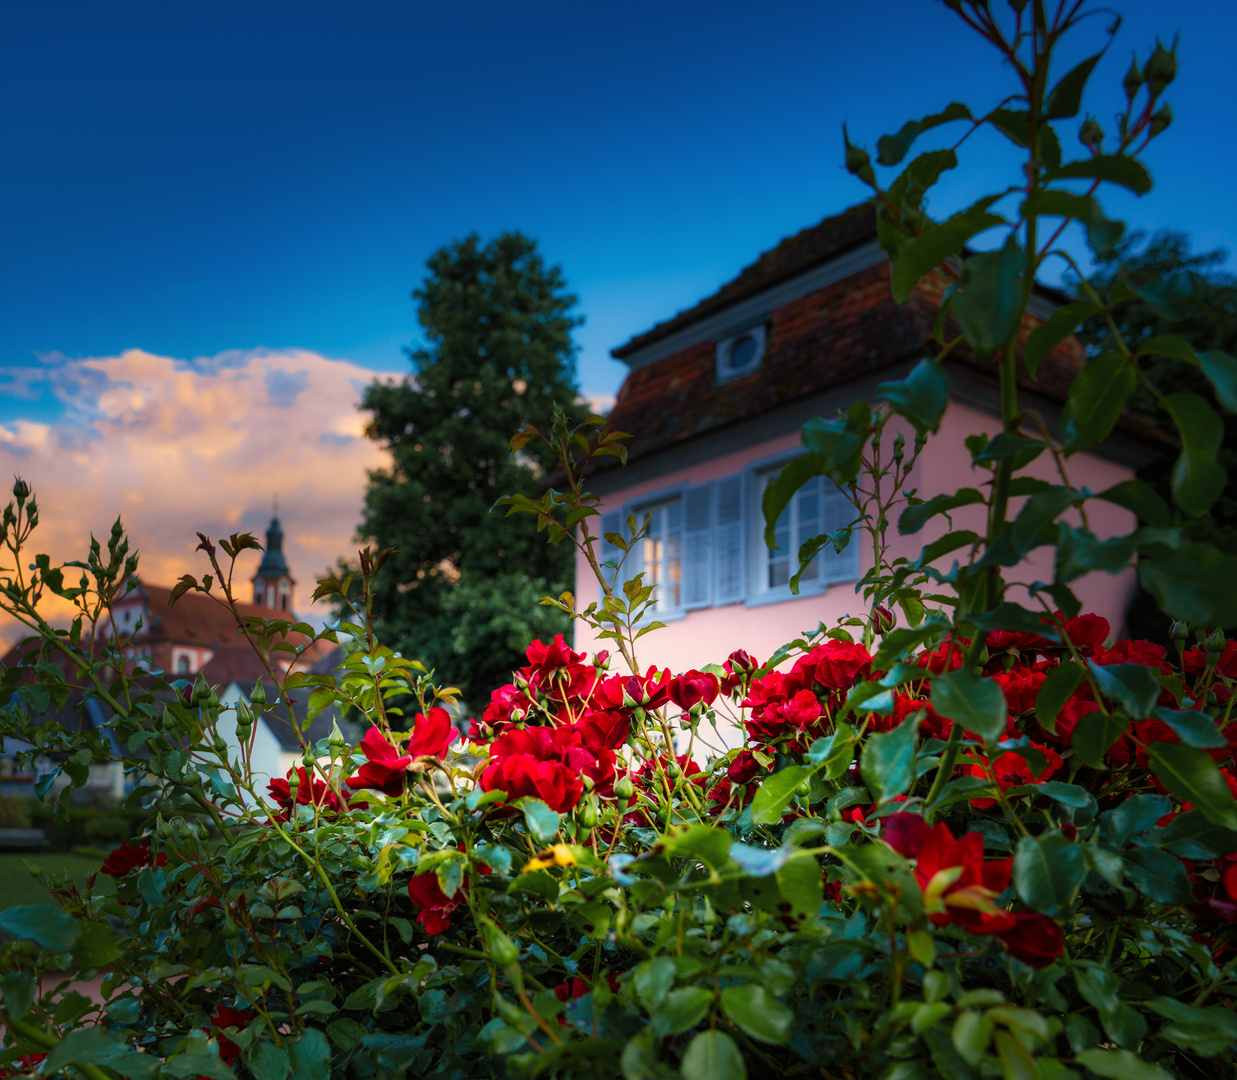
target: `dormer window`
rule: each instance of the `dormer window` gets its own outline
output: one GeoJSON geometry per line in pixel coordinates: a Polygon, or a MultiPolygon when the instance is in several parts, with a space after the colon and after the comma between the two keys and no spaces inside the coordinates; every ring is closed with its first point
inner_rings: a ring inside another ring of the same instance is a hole
{"type": "Polygon", "coordinates": [[[719,341],[716,348],[716,369],[718,382],[722,383],[748,375],[759,368],[765,351],[766,339],[766,326],[758,325],[719,341]]]}

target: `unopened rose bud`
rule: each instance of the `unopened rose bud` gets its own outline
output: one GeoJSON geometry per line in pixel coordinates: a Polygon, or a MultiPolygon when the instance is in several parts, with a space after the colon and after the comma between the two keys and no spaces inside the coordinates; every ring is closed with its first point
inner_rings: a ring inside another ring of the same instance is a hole
{"type": "Polygon", "coordinates": [[[1183,642],[1188,639],[1190,631],[1189,626],[1186,622],[1179,620],[1174,620],[1171,625],[1170,630],[1170,638],[1176,642],[1183,642]]]}
{"type": "Polygon", "coordinates": [[[902,432],[898,432],[893,441],[893,458],[895,462],[901,462],[904,458],[905,437],[902,432]]]}
{"type": "Polygon", "coordinates": [[[1166,49],[1159,41],[1144,67],[1144,75],[1149,91],[1153,97],[1158,96],[1175,77],[1176,71],[1175,42],[1172,50],[1166,49]]]}
{"type": "Polygon", "coordinates": [[[1104,136],[1103,130],[1094,118],[1088,115],[1081,126],[1078,137],[1081,144],[1089,148],[1099,147],[1102,143],[1104,136]]]}
{"type": "Polygon", "coordinates": [[[250,702],[254,705],[259,707],[266,704],[267,700],[265,688],[260,679],[254,686],[249,698],[250,702]]]}
{"type": "Polygon", "coordinates": [[[19,504],[23,503],[30,494],[30,488],[28,484],[19,477],[15,477],[15,479],[12,490],[12,494],[17,500],[19,504]]]}
{"type": "Polygon", "coordinates": [[[599,819],[599,809],[595,797],[590,796],[579,804],[576,812],[580,825],[587,829],[595,828],[599,819]]]}
{"type": "Polygon", "coordinates": [[[1159,135],[1171,124],[1173,117],[1172,111],[1170,106],[1166,101],[1157,112],[1151,116],[1149,126],[1149,136],[1154,137],[1159,135]]]}
{"type": "Polygon", "coordinates": [[[882,635],[893,629],[896,625],[896,617],[891,610],[883,605],[878,605],[873,611],[873,628],[876,634],[882,635]]]}
{"type": "Polygon", "coordinates": [[[338,726],[337,722],[333,722],[332,730],[327,740],[328,744],[333,751],[341,751],[346,748],[347,744],[338,726]]]}
{"type": "Polygon", "coordinates": [[[1136,57],[1133,57],[1123,81],[1123,86],[1128,100],[1132,99],[1144,82],[1144,77],[1138,65],[1136,57]]]}
{"type": "Polygon", "coordinates": [[[614,791],[617,798],[623,800],[629,800],[634,796],[635,792],[634,784],[629,774],[624,774],[614,783],[614,791]]]}

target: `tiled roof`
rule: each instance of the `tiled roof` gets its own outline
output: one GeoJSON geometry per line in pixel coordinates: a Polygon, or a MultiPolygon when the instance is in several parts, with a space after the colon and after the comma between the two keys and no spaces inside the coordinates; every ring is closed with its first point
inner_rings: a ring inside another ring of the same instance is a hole
{"type": "MultiPolygon", "coordinates": [[[[815,395],[936,352],[931,328],[945,284],[940,274],[924,278],[906,305],[895,304],[890,291],[890,263],[884,261],[775,309],[769,318],[765,353],[758,370],[749,376],[718,384],[715,366],[715,341],[705,340],[628,372],[607,421],[611,428],[633,433],[628,459],[643,457],[677,443],[768,413],[815,395]]],[[[875,216],[869,205],[852,208],[782,242],[712,296],[613,351],[620,358],[786,279],[809,270],[875,237],[875,216]]],[[[1085,357],[1081,344],[1071,337],[1041,361],[1035,381],[1020,366],[1020,385],[1043,397],[1062,402],[1085,357]]],[[[996,358],[974,360],[961,348],[949,360],[950,369],[996,375],[996,358]]],[[[1162,442],[1164,438],[1150,426],[1127,416],[1123,427],[1162,442]]],[[[1059,302],[1059,292],[1044,289],[1043,296],[1059,302]]],[[[946,329],[949,337],[959,333],[950,319],[946,329]]],[[[1039,322],[1028,314],[1026,333],[1039,322]]],[[[616,459],[605,459],[598,467],[612,467],[616,459]]]]}
{"type": "MultiPolygon", "coordinates": [[[[187,592],[179,598],[174,606],[169,605],[172,589],[163,586],[147,584],[144,580],[139,587],[147,595],[152,624],[143,628],[139,641],[158,639],[210,647],[233,645],[242,642],[236,620],[229,610],[210,597],[197,592],[187,592]]],[[[284,614],[268,608],[246,603],[237,603],[239,615],[246,617],[273,618],[284,614]]]]}

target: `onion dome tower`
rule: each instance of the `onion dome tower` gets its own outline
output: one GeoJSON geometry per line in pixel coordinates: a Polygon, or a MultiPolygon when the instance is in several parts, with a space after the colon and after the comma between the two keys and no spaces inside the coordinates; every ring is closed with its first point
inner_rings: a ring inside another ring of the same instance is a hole
{"type": "Polygon", "coordinates": [[[283,550],[283,530],[277,514],[272,519],[266,533],[266,545],[262,560],[253,578],[254,596],[253,605],[292,614],[292,592],[294,584],[283,550]]]}

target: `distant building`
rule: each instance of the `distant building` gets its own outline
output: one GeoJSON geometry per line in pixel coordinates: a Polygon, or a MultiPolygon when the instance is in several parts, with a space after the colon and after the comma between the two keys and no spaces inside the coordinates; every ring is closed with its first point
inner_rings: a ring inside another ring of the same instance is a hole
{"type": "MultiPolygon", "coordinates": [[[[239,700],[248,701],[255,683],[262,682],[269,704],[263,719],[256,725],[250,761],[255,772],[271,778],[282,776],[302,758],[302,747],[265,665],[243,634],[236,618],[226,606],[199,592],[186,592],[171,605],[172,588],[139,581],[113,606],[114,628],[110,620],[100,620],[95,637],[103,641],[119,634],[131,672],[160,671],[169,679],[203,680],[217,688],[224,708],[219,730],[237,755],[235,707],[239,700]]],[[[267,546],[253,579],[253,603],[236,603],[237,613],[242,617],[297,620],[293,606],[294,582],[283,549],[283,529],[276,516],[266,532],[267,546]]],[[[90,695],[79,691],[62,708],[31,721],[35,724],[57,722],[74,731],[96,730],[112,738],[105,724],[109,711],[90,695]]],[[[328,735],[337,721],[354,742],[357,736],[333,708],[322,711],[306,726],[306,692],[292,694],[292,710],[307,745],[328,735]]],[[[30,748],[30,744],[0,748],[0,795],[29,793],[35,777],[16,770],[11,754],[30,748]]],[[[119,761],[93,765],[87,794],[123,796],[127,784],[119,761]]],[[[342,655],[336,646],[316,642],[295,659],[298,668],[326,674],[338,664],[342,655]]],[[[277,674],[286,674],[295,660],[290,653],[275,650],[267,659],[277,674]]],[[[8,668],[19,664],[24,651],[17,645],[0,661],[8,668]]],[[[302,634],[290,634],[286,640],[299,644],[306,640],[302,634]]]]}

